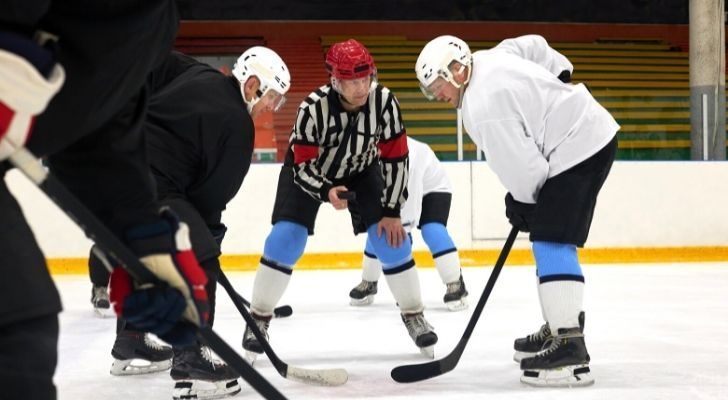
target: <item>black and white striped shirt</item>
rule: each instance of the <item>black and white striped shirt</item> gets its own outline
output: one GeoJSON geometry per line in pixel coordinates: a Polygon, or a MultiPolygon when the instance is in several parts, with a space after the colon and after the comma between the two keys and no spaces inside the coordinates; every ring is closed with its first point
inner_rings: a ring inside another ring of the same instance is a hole
{"type": "Polygon", "coordinates": [[[296,122],[290,138],[294,157],[294,181],[305,191],[320,201],[328,201],[328,193],[335,183],[359,174],[375,162],[380,162],[385,185],[381,198],[384,216],[399,217],[399,211],[407,196],[406,190],[408,178],[408,154],[405,128],[402,120],[398,101],[388,88],[378,85],[370,93],[367,103],[356,112],[346,112],[336,91],[327,84],[311,93],[299,106],[296,122]]]}

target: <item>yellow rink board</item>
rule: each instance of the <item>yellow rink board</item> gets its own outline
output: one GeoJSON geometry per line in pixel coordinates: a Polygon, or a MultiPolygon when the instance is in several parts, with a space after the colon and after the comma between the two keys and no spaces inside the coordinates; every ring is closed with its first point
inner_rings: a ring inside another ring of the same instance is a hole
{"type": "MultiPolygon", "coordinates": [[[[637,263],[709,262],[728,261],[728,247],[642,247],[640,248],[588,248],[579,250],[579,259],[582,264],[637,263]]],[[[354,269],[361,268],[362,253],[325,253],[305,254],[294,269],[301,270],[354,269]]],[[[87,258],[52,258],[47,260],[51,274],[87,274],[87,258]]],[[[459,252],[463,267],[493,266],[501,250],[490,249],[488,250],[464,250],[459,252]]],[[[261,254],[255,255],[222,255],[221,264],[225,271],[256,271],[261,254]]],[[[507,265],[533,265],[534,261],[530,249],[513,249],[507,260],[507,265]]],[[[417,251],[414,255],[417,266],[432,268],[435,264],[427,251],[417,251]]]]}

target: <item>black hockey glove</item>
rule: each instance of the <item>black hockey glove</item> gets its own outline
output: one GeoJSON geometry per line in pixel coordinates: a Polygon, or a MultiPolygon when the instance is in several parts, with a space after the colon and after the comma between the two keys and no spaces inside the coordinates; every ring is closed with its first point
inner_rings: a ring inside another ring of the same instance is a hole
{"type": "Polygon", "coordinates": [[[506,215],[511,225],[515,227],[520,231],[525,232],[529,232],[534,218],[536,205],[534,204],[523,203],[515,200],[511,194],[507,193],[505,197],[506,215]]]}
{"type": "Polygon", "coordinates": [[[558,79],[564,83],[571,83],[572,79],[571,78],[571,72],[568,70],[564,70],[558,75],[558,79]]]}
{"type": "Polygon", "coordinates": [[[218,246],[221,247],[224,238],[227,230],[226,224],[221,223],[213,225],[208,225],[210,232],[218,246]]]}

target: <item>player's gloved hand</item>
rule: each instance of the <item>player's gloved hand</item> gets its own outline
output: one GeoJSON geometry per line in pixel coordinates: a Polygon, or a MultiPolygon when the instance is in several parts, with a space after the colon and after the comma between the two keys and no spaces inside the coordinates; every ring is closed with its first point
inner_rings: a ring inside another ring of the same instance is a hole
{"type": "Polygon", "coordinates": [[[535,213],[536,204],[523,203],[515,200],[511,194],[507,193],[505,197],[506,215],[510,223],[520,231],[529,233],[535,213]]]}
{"type": "Polygon", "coordinates": [[[25,144],[30,134],[34,117],[43,111],[52,97],[56,94],[64,82],[65,74],[61,66],[55,63],[52,52],[40,46],[31,40],[22,36],[6,32],[0,32],[0,161],[3,161],[25,144]]]}
{"type": "Polygon", "coordinates": [[[558,75],[558,79],[564,83],[571,83],[572,80],[571,73],[569,70],[564,70],[558,75]]]}
{"type": "Polygon", "coordinates": [[[226,225],[222,223],[219,223],[214,225],[208,225],[210,232],[218,246],[221,246],[226,233],[227,229],[226,225]]]}
{"type": "Polygon", "coordinates": [[[180,346],[194,343],[196,326],[205,326],[209,315],[209,305],[206,289],[207,278],[192,251],[189,236],[189,229],[185,223],[179,221],[172,211],[166,208],[161,213],[162,219],[156,223],[134,227],[126,232],[126,240],[132,250],[139,255],[142,262],[161,282],[147,283],[135,282],[123,268],[115,268],[111,277],[111,300],[118,315],[134,328],[154,333],[163,340],[171,344],[180,346]]]}

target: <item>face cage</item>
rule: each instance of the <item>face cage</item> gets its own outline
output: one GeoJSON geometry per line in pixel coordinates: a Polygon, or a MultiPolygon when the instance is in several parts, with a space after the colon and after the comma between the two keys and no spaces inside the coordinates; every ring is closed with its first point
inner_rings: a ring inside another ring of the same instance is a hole
{"type": "Polygon", "coordinates": [[[265,99],[270,99],[269,103],[272,104],[272,111],[275,112],[279,111],[285,103],[286,99],[285,95],[279,93],[271,88],[267,88],[262,91],[260,89],[256,91],[256,95],[258,98],[256,102],[265,99]]]}
{"type": "MultiPolygon", "coordinates": [[[[424,96],[430,101],[436,100],[436,93],[435,93],[438,88],[434,89],[432,88],[438,80],[439,77],[445,80],[445,82],[452,84],[455,88],[459,89],[463,86],[467,84],[470,80],[472,69],[468,69],[468,74],[465,80],[462,84],[458,84],[454,79],[453,75],[447,71],[441,69],[437,73],[437,78],[428,86],[423,85],[420,81],[419,87],[424,96]]],[[[467,66],[462,64],[459,73],[461,73],[467,66]]]]}
{"type": "Polygon", "coordinates": [[[452,74],[447,71],[440,69],[437,73],[437,77],[427,86],[423,85],[420,81],[419,87],[424,96],[430,101],[436,100],[436,89],[433,89],[433,86],[438,82],[438,78],[442,78],[447,83],[453,84],[457,88],[461,87],[452,78],[452,74]]]}

